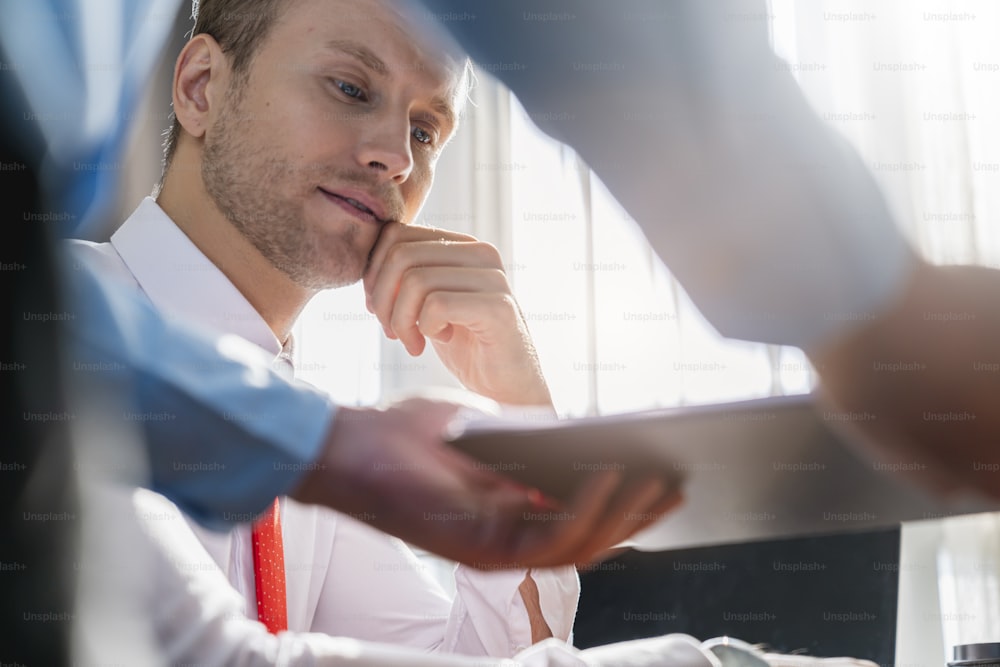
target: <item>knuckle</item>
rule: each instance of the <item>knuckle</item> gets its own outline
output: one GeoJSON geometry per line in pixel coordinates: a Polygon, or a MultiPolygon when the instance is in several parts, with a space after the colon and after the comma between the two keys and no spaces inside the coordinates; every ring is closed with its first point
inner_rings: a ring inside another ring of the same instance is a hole
{"type": "Polygon", "coordinates": [[[503,269],[497,268],[491,270],[490,277],[491,282],[497,290],[509,296],[510,286],[506,274],[503,269]]]}
{"type": "Polygon", "coordinates": [[[371,301],[371,308],[374,315],[381,320],[384,319],[385,314],[385,310],[387,306],[385,296],[378,289],[372,292],[371,301]]]}
{"type": "Polygon", "coordinates": [[[405,265],[407,254],[407,246],[403,244],[395,244],[390,247],[386,253],[383,263],[383,271],[392,269],[398,266],[405,265]]]}
{"type": "Polygon", "coordinates": [[[390,324],[393,330],[398,336],[402,337],[406,335],[410,326],[411,322],[408,322],[404,314],[397,310],[391,315],[390,324]]]}
{"type": "Polygon", "coordinates": [[[430,278],[427,270],[421,267],[413,267],[405,270],[400,281],[400,292],[407,291],[424,291],[429,288],[430,278]]]}
{"type": "Polygon", "coordinates": [[[507,293],[500,293],[496,298],[490,301],[490,308],[492,313],[498,317],[508,317],[512,315],[517,315],[519,311],[515,300],[513,296],[507,293]]]}
{"type": "Polygon", "coordinates": [[[396,243],[407,227],[401,223],[395,222],[388,222],[383,228],[381,232],[381,238],[387,243],[396,243]]]}
{"type": "Polygon", "coordinates": [[[473,246],[481,262],[484,267],[493,267],[502,271],[502,258],[498,249],[493,245],[489,243],[481,241],[477,241],[473,246]]]}
{"type": "Polygon", "coordinates": [[[439,315],[447,309],[447,299],[445,294],[441,292],[432,292],[426,296],[424,301],[422,313],[427,317],[432,318],[439,315]]]}
{"type": "Polygon", "coordinates": [[[476,307],[478,316],[485,322],[489,322],[495,325],[507,328],[516,318],[517,309],[509,295],[499,293],[483,295],[487,298],[479,299],[476,307]]]}

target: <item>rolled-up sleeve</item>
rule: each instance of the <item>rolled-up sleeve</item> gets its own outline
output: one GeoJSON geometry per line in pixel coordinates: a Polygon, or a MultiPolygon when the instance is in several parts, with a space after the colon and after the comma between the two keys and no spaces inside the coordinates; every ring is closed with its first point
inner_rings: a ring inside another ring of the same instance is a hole
{"type": "MultiPolygon", "coordinates": [[[[406,543],[346,516],[335,515],[336,526],[329,561],[329,572],[318,595],[317,607],[310,631],[406,646],[438,654],[452,653],[472,656],[511,657],[531,646],[531,629],[527,610],[519,591],[526,570],[486,572],[459,565],[454,571],[455,594],[450,595],[426,561],[420,559],[406,543]]],[[[541,611],[555,638],[569,642],[579,597],[579,579],[574,566],[531,571],[538,588],[541,611]]]]}
{"type": "MultiPolygon", "coordinates": [[[[497,656],[512,656],[532,645],[528,612],[518,588],[527,574],[524,570],[486,572],[460,565],[455,569],[456,597],[449,623],[451,627],[451,645],[445,647],[448,652],[497,656]]],[[[531,575],[537,585],[542,614],[554,637],[565,642],[571,642],[580,589],[579,579],[574,566],[532,570],[531,575]]]]}

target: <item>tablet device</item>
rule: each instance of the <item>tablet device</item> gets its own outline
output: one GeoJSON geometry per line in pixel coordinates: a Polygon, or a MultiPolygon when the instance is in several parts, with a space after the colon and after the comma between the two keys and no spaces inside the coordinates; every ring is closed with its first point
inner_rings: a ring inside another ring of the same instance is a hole
{"type": "Polygon", "coordinates": [[[864,416],[824,410],[812,395],[764,399],[532,425],[487,420],[469,423],[451,439],[451,444],[481,462],[483,466],[534,487],[558,499],[567,499],[587,475],[614,468],[628,475],[651,472],[684,489],[684,504],[629,541],[627,545],[649,550],[681,548],[884,527],[908,521],[999,509],[995,503],[981,498],[941,499],[915,486],[907,473],[921,461],[876,462],[865,457],[842,426],[864,416]]]}

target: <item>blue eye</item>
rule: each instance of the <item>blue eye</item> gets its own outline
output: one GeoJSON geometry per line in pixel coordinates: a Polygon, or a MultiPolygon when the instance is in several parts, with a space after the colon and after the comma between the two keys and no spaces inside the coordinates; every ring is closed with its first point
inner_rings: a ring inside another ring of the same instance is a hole
{"type": "Polygon", "coordinates": [[[352,98],[360,100],[366,100],[367,98],[363,90],[357,86],[342,80],[334,79],[335,85],[346,95],[352,98]]]}
{"type": "Polygon", "coordinates": [[[427,131],[420,127],[414,127],[412,132],[412,136],[420,143],[429,144],[433,143],[433,137],[427,131]]]}

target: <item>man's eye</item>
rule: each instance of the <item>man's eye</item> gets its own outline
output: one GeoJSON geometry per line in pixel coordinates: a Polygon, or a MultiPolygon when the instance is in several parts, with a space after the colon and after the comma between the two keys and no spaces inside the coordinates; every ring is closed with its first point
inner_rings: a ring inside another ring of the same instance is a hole
{"type": "Polygon", "coordinates": [[[432,135],[422,128],[418,126],[413,128],[412,132],[412,136],[420,143],[429,144],[433,143],[433,139],[432,135]]]}
{"type": "Polygon", "coordinates": [[[337,87],[346,95],[359,100],[363,100],[367,99],[363,90],[357,86],[342,80],[335,79],[334,82],[337,87]]]}

